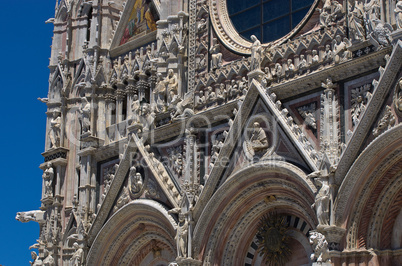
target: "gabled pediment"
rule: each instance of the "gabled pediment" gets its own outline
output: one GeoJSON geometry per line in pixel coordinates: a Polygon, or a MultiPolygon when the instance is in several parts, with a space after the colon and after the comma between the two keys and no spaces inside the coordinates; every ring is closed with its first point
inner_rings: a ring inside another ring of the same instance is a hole
{"type": "Polygon", "coordinates": [[[211,170],[203,191],[197,204],[202,204],[210,198],[217,188],[229,178],[232,172],[242,168],[243,163],[252,164],[257,160],[286,160],[293,163],[309,172],[318,170],[318,157],[312,146],[299,128],[288,115],[287,109],[281,109],[281,103],[275,100],[275,95],[268,96],[259,82],[255,80],[252,80],[249,90],[244,100],[233,121],[229,121],[230,129],[222,134],[226,137],[222,143],[211,170]],[[253,134],[253,125],[257,121],[267,136],[268,146],[261,150],[253,145],[250,134],[253,134]],[[238,158],[233,161],[235,154],[238,158]]]}
{"type": "Polygon", "coordinates": [[[111,43],[111,49],[114,49],[120,46],[125,46],[124,51],[127,51],[153,41],[156,36],[156,21],[160,18],[159,9],[160,1],[150,0],[143,1],[141,0],[136,0],[134,1],[128,1],[121,16],[111,43]]]}
{"type": "Polygon", "coordinates": [[[379,116],[384,115],[386,111],[385,103],[387,96],[394,87],[400,77],[398,75],[402,65],[402,42],[398,40],[398,42],[389,58],[385,67],[379,70],[381,76],[378,81],[374,80],[373,82],[374,88],[371,98],[368,103],[365,111],[361,117],[359,123],[354,129],[352,134],[340,158],[335,176],[335,181],[337,185],[340,185],[353,163],[364,147],[363,146],[365,141],[376,127],[378,126],[379,116]]]}
{"type": "Polygon", "coordinates": [[[163,202],[167,202],[175,208],[177,208],[181,197],[178,189],[172,181],[162,163],[157,160],[151,152],[143,145],[142,140],[136,135],[132,135],[123,154],[119,163],[116,167],[113,178],[107,191],[104,199],[98,209],[97,215],[89,232],[90,242],[92,242],[104,223],[120,208],[144,194],[148,194],[147,197],[163,202]],[[141,174],[141,180],[135,180],[135,173],[141,174]],[[133,168],[135,168],[134,172],[134,176],[131,176],[133,168]]]}

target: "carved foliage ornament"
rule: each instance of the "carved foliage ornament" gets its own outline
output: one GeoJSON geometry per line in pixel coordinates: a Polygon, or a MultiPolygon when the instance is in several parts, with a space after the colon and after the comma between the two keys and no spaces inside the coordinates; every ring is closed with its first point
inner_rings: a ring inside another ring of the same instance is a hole
{"type": "Polygon", "coordinates": [[[266,264],[270,266],[279,265],[285,265],[286,262],[288,262],[291,256],[291,251],[289,247],[289,242],[290,238],[288,234],[289,228],[285,216],[278,215],[277,213],[270,213],[261,217],[259,224],[259,229],[257,233],[257,238],[258,250],[260,254],[263,258],[266,264]]]}

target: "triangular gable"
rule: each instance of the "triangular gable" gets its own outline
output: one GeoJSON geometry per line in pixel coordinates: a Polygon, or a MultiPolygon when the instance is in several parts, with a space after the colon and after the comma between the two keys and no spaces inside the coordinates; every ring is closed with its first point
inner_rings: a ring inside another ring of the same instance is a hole
{"type": "Polygon", "coordinates": [[[226,135],[225,141],[220,151],[216,162],[213,167],[195,208],[195,212],[197,212],[197,206],[204,206],[205,202],[210,198],[221,182],[229,165],[223,161],[230,157],[236,147],[236,145],[243,134],[253,110],[258,100],[261,99],[273,118],[281,129],[282,129],[284,134],[289,140],[304,162],[310,169],[310,171],[317,171],[318,158],[312,158],[313,151],[307,150],[306,148],[306,140],[293,124],[293,121],[286,118],[288,110],[284,109],[280,111],[277,106],[282,104],[278,101],[275,104],[275,95],[268,97],[264,91],[260,83],[255,80],[252,80],[249,90],[241,107],[237,113],[229,131],[226,135]],[[299,137],[296,136],[297,133],[299,137]]]}
{"type": "Polygon", "coordinates": [[[169,176],[161,163],[158,164],[156,160],[153,160],[153,156],[147,151],[143,144],[141,139],[137,136],[133,134],[130,138],[124,153],[123,154],[110,187],[88,234],[89,236],[89,243],[92,243],[100,230],[109,217],[116,203],[121,195],[123,185],[126,181],[127,174],[132,163],[132,158],[134,153],[139,153],[142,158],[141,162],[145,163],[152,175],[158,186],[163,192],[174,208],[177,208],[180,200],[180,193],[171,181],[169,176]]]}
{"type": "Polygon", "coordinates": [[[378,82],[372,82],[375,86],[371,99],[367,105],[366,110],[360,119],[360,122],[354,130],[352,135],[347,145],[340,158],[335,175],[335,181],[337,185],[341,184],[349,169],[360,153],[364,142],[367,136],[369,135],[375,121],[381,108],[382,108],[387,95],[398,77],[398,73],[402,66],[402,41],[399,40],[390,57],[385,68],[380,71],[381,76],[378,82]]]}
{"type": "Polygon", "coordinates": [[[237,146],[230,155],[231,161],[220,182],[220,185],[230,176],[234,173],[258,161],[273,160],[287,161],[307,171],[309,170],[309,167],[282,128],[277,121],[275,117],[264,103],[262,99],[259,97],[256,103],[248,118],[239,141],[235,141],[237,146]],[[268,148],[259,153],[254,153],[254,149],[250,148],[251,144],[250,138],[253,133],[253,125],[256,121],[261,127],[266,135],[268,144],[268,148]]]}
{"type": "Polygon", "coordinates": [[[134,1],[128,1],[122,14],[115,33],[111,45],[112,49],[125,44],[132,43],[134,40],[139,44],[135,46],[139,46],[147,43],[149,40],[145,42],[141,41],[142,37],[150,33],[156,33],[156,22],[159,17],[159,1],[147,0],[146,1],[140,0],[136,0],[134,1]]]}

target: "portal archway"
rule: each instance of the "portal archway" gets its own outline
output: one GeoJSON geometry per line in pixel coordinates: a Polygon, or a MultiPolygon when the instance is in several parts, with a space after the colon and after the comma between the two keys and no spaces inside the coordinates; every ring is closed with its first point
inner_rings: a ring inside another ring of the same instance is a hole
{"type": "Polygon", "coordinates": [[[87,257],[87,265],[148,265],[149,262],[166,262],[173,261],[176,256],[176,248],[174,239],[176,223],[163,206],[155,201],[143,199],[139,199],[131,202],[122,208],[111,217],[98,234],[91,248],[87,257]]]}
{"type": "Polygon", "coordinates": [[[259,220],[265,214],[274,212],[282,216],[289,217],[289,228],[293,233],[292,237],[300,240],[300,245],[305,246],[309,253],[305,252],[306,261],[309,263],[310,248],[308,242],[308,231],[317,224],[315,213],[311,206],[314,202],[315,186],[306,177],[304,172],[290,163],[274,161],[265,161],[245,168],[235,173],[218,189],[210,200],[200,217],[194,230],[195,248],[195,254],[198,254],[198,258],[206,263],[221,265],[244,265],[254,261],[246,260],[247,256],[251,257],[250,246],[256,250],[254,241],[258,227],[259,220]]]}

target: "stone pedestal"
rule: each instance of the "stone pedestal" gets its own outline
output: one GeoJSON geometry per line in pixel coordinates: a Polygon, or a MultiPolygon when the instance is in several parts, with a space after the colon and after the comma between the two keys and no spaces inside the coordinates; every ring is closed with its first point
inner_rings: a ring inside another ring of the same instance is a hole
{"type": "Polygon", "coordinates": [[[317,230],[318,231],[324,235],[328,243],[328,246],[329,250],[339,250],[340,248],[340,242],[346,231],[346,229],[340,227],[334,226],[319,226],[318,225],[317,230]]]}
{"type": "Polygon", "coordinates": [[[202,265],[202,261],[196,260],[192,258],[184,258],[180,257],[176,259],[176,261],[177,265],[182,266],[197,266],[202,265]]]}
{"type": "Polygon", "coordinates": [[[100,147],[104,145],[104,140],[91,135],[90,135],[85,134],[81,135],[81,149],[84,149],[90,147],[96,148],[100,147]]]}
{"type": "MultiPolygon", "coordinates": [[[[56,159],[64,159],[64,161],[67,157],[67,155],[68,149],[61,147],[57,147],[59,148],[52,148],[42,153],[45,162],[52,161],[56,159]]],[[[43,170],[46,168],[46,164],[41,164],[40,168],[43,170]]]]}

